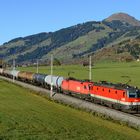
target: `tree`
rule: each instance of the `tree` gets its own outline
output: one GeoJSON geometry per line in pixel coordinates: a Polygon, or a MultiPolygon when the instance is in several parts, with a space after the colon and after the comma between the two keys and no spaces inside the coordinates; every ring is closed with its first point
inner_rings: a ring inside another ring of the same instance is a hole
{"type": "Polygon", "coordinates": [[[61,64],[61,62],[56,58],[54,58],[53,63],[53,65],[60,66],[61,64]]]}

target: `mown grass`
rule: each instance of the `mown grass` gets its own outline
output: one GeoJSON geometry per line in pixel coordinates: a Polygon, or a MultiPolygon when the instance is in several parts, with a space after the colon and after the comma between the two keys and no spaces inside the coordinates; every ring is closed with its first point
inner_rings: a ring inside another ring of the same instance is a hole
{"type": "Polygon", "coordinates": [[[4,81],[0,80],[0,139],[26,139],[55,140],[65,140],[69,139],[74,140],[94,140],[92,139],[101,140],[133,140],[131,139],[140,140],[140,135],[139,131],[132,129],[128,127],[124,126],[96,117],[91,114],[68,107],[48,100],[35,94],[32,94],[33,92],[15,85],[4,81]]]}
{"type": "MultiPolygon", "coordinates": [[[[98,81],[103,80],[116,83],[126,83],[130,80],[132,81],[128,83],[131,85],[140,87],[140,82],[139,78],[140,74],[140,62],[131,62],[129,63],[98,63],[93,66],[92,71],[92,80],[94,81],[98,81]]],[[[68,77],[68,73],[70,73],[70,76],[73,77],[80,79],[88,79],[89,71],[88,67],[84,67],[80,65],[71,65],[67,66],[55,66],[54,69],[54,75],[58,75],[68,77]]],[[[39,72],[42,73],[50,74],[50,66],[46,67],[42,66],[44,67],[39,67],[39,72]]],[[[36,67],[28,67],[26,68],[19,68],[20,70],[24,70],[29,71],[36,72],[36,67]]]]}

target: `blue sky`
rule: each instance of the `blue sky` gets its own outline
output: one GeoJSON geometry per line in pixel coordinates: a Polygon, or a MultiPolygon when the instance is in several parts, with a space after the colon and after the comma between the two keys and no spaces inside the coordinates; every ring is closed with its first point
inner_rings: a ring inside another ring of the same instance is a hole
{"type": "Polygon", "coordinates": [[[124,12],[129,14],[140,20],[140,0],[0,0],[0,44],[1,44],[10,40],[17,37],[23,37],[29,35],[38,33],[43,32],[55,31],[59,29],[71,26],[76,24],[94,20],[99,21],[103,20],[104,19],[114,13],[120,12],[124,12]]]}

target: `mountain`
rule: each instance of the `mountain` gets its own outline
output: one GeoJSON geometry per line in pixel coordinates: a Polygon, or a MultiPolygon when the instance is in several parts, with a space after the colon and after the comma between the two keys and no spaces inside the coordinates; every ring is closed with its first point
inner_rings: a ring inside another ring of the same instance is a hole
{"type": "Polygon", "coordinates": [[[140,26],[140,21],[139,21],[133,17],[125,13],[117,13],[112,15],[106,19],[105,20],[109,22],[113,21],[114,20],[118,20],[122,22],[128,23],[134,26],[140,26]]]}
{"type": "MultiPolygon", "coordinates": [[[[78,61],[80,62],[86,59],[89,55],[93,55],[94,60],[96,61],[112,59],[112,60],[117,61],[118,59],[113,59],[110,57],[114,52],[114,48],[117,48],[117,46],[121,46],[120,43],[127,42],[130,44],[129,48],[121,50],[126,53],[118,53],[114,55],[117,58],[120,56],[125,58],[129,54],[134,59],[138,59],[140,51],[138,48],[134,50],[132,54],[130,50],[133,46],[133,43],[131,47],[131,43],[131,42],[135,41],[140,35],[140,26],[137,24],[140,23],[130,16],[125,14],[119,13],[120,14],[115,14],[104,20],[99,22],[93,21],[83,23],[79,24],[53,32],[45,32],[25,37],[21,37],[13,39],[7,42],[0,46],[0,58],[4,58],[4,60],[11,63],[13,58],[16,58],[16,63],[31,63],[36,62],[36,59],[41,59],[45,61],[46,60],[50,59],[50,55],[53,53],[55,57],[64,63],[74,63],[78,61]],[[122,18],[118,15],[122,15],[122,18]]],[[[137,47],[139,47],[139,43],[138,45],[137,47]]]]}

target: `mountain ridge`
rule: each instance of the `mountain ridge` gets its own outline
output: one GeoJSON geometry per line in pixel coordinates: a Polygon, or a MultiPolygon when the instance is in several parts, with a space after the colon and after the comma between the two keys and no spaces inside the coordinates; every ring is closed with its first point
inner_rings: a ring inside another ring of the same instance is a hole
{"type": "MultiPolygon", "coordinates": [[[[111,16],[102,21],[91,21],[80,24],[75,25],[67,28],[64,28],[54,32],[44,32],[24,37],[21,37],[13,39],[1,45],[0,50],[0,57],[5,59],[6,61],[11,62],[14,57],[18,63],[36,62],[36,59],[42,59],[46,60],[49,59],[51,54],[53,53],[56,58],[63,62],[72,61],[77,59],[83,59],[83,57],[90,55],[95,55],[98,51],[104,49],[102,48],[110,47],[113,45],[118,44],[126,40],[135,40],[136,37],[140,35],[140,26],[136,26],[136,21],[140,22],[127,14],[124,13],[119,13],[119,17],[118,19],[118,14],[116,14],[111,16]],[[122,20],[118,20],[120,18],[120,14],[123,16],[122,20]],[[129,19],[131,19],[131,23],[128,23],[129,19]],[[115,19],[116,15],[117,15],[117,18],[115,19]],[[128,18],[124,18],[124,16],[126,17],[128,18]],[[126,19],[126,21],[123,20],[126,19]],[[133,18],[133,23],[132,21],[133,18]]],[[[138,58],[138,52],[137,54],[136,52],[137,56],[133,56],[134,58],[138,58]]],[[[136,49],[137,52],[140,49],[136,49]]]]}

